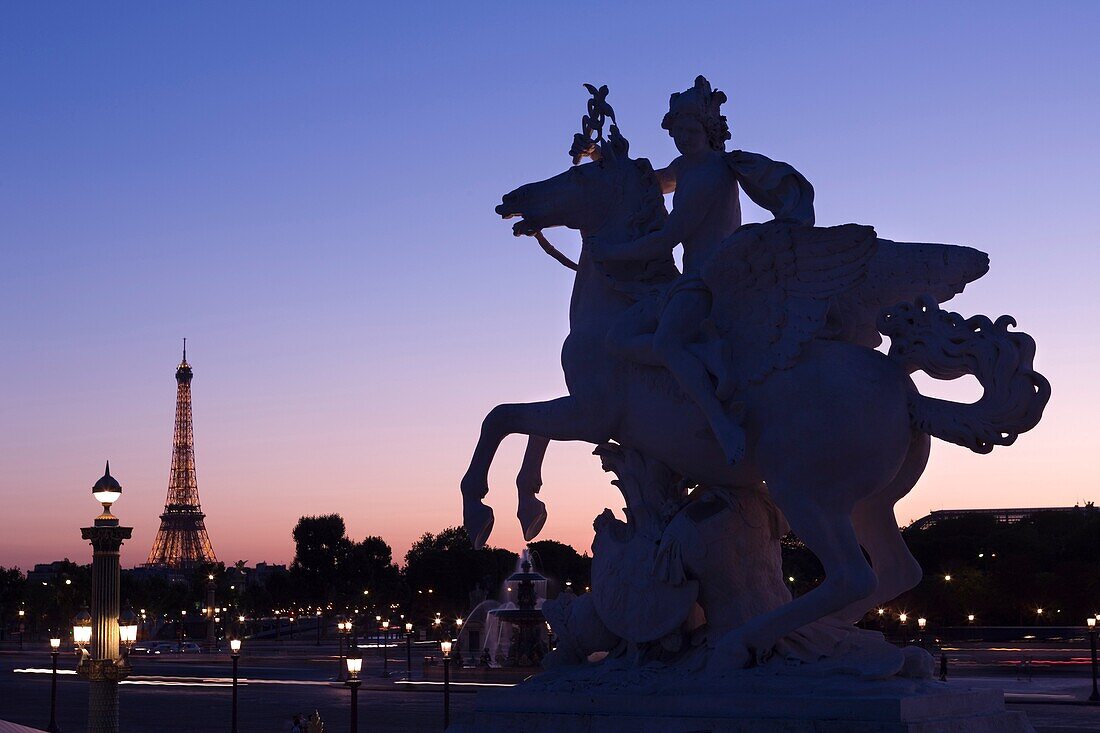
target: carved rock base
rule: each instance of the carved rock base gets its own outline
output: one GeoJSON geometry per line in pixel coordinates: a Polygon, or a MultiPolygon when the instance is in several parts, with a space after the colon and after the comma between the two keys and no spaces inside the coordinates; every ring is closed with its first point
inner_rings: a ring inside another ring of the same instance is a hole
{"type": "Polygon", "coordinates": [[[802,685],[787,677],[787,692],[780,694],[701,692],[671,695],[595,694],[524,691],[524,685],[512,689],[479,693],[473,721],[451,726],[449,733],[941,733],[1036,733],[1023,713],[1006,711],[1000,690],[966,689],[962,685],[936,684],[908,694],[888,688],[843,694],[818,692],[812,679],[802,685]]]}

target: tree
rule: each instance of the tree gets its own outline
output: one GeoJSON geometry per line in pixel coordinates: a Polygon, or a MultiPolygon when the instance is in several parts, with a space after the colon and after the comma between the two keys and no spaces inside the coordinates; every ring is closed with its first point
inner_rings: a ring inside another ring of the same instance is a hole
{"type": "Polygon", "coordinates": [[[584,588],[590,585],[592,558],[586,553],[581,555],[572,546],[553,540],[541,540],[529,544],[528,548],[534,561],[535,568],[549,579],[547,595],[552,597],[565,586],[565,582],[571,582],[575,593],[583,592],[584,588]]]}
{"type": "Polygon", "coordinates": [[[448,617],[464,614],[470,609],[470,595],[480,587],[484,594],[495,596],[504,580],[515,568],[516,554],[503,549],[485,548],[475,551],[464,529],[459,527],[449,527],[436,534],[426,533],[412,545],[405,558],[404,576],[409,589],[413,614],[422,619],[433,617],[436,611],[448,617]]]}
{"type": "Polygon", "coordinates": [[[295,546],[295,555],[291,568],[300,598],[322,603],[334,602],[341,573],[350,556],[351,544],[347,537],[344,520],[337,514],[316,516],[302,516],[293,530],[295,546]]]}

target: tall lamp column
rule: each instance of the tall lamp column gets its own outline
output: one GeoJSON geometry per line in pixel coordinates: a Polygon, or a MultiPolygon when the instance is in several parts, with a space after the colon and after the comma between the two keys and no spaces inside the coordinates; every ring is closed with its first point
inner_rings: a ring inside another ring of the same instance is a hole
{"type": "Polygon", "coordinates": [[[1100,702],[1100,691],[1098,691],[1098,670],[1097,647],[1097,619],[1094,617],[1087,619],[1087,624],[1090,637],[1091,655],[1092,691],[1088,699],[1090,703],[1096,703],[1100,702]]]}
{"type": "Polygon", "coordinates": [[[232,639],[230,643],[232,663],[232,698],[231,721],[231,733],[238,733],[238,667],[241,645],[242,643],[240,639],[232,639]]]}
{"type": "Polygon", "coordinates": [[[450,693],[449,689],[450,681],[450,671],[452,644],[451,640],[445,640],[441,642],[441,649],[443,658],[444,678],[443,690],[444,700],[444,719],[443,730],[445,731],[449,728],[450,722],[450,693]]]}
{"type": "Polygon", "coordinates": [[[382,621],[383,637],[382,643],[383,663],[383,671],[381,676],[384,678],[389,678],[390,674],[388,668],[388,646],[390,621],[387,620],[382,621]]]}
{"type": "Polygon", "coordinates": [[[60,638],[51,638],[50,642],[52,662],[51,683],[51,697],[50,720],[46,730],[50,733],[60,733],[60,729],[56,721],[57,678],[57,665],[61,640],[60,638]]]}
{"type": "Polygon", "coordinates": [[[103,513],[96,518],[92,527],[81,528],[82,538],[89,541],[93,547],[90,651],[83,650],[77,673],[89,681],[88,733],[118,733],[118,683],[129,674],[130,668],[120,653],[119,606],[120,567],[119,550],[122,543],[131,537],[132,527],[120,527],[118,518],[111,514],[110,507],[121,495],[122,487],[109,473],[109,462],[105,474],[92,488],[93,495],[103,506],[103,513]]]}
{"type": "Polygon", "coordinates": [[[406,679],[411,681],[411,647],[413,636],[413,624],[409,621],[405,626],[407,659],[407,672],[406,679]]]}
{"type": "Polygon", "coordinates": [[[357,695],[358,689],[361,684],[361,680],[359,676],[363,661],[361,657],[356,656],[347,658],[346,662],[348,678],[344,683],[351,689],[350,732],[357,733],[358,729],[358,708],[357,695]]]}

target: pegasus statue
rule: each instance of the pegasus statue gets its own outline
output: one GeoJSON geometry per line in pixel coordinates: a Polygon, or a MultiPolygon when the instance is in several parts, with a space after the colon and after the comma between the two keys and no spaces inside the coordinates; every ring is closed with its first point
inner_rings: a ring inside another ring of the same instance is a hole
{"type": "MultiPolygon", "coordinates": [[[[483,503],[494,453],[506,435],[528,435],[528,446],[518,478],[520,521],[528,541],[538,535],[547,515],[540,498],[541,465],[550,440],[593,443],[627,496],[628,524],[606,516],[597,520],[596,562],[612,591],[593,583],[603,642],[652,643],[691,626],[692,607],[702,605],[707,619],[699,647],[710,668],[737,669],[756,664],[816,629],[850,627],[868,611],[918,584],[922,573],[899,532],[893,505],[912,490],[926,466],[932,436],[984,453],[1013,441],[1038,424],[1051,393],[1047,380],[1032,368],[1036,343],[1007,316],[964,318],[939,307],[988,270],[988,256],[967,246],[890,242],[867,225],[815,226],[812,185],[791,166],[756,153],[724,150],[731,133],[720,108],[726,97],[700,76],[690,89],[672,96],[664,124],[681,155],[662,169],[629,155],[629,144],[618,127],[606,87],[587,86],[591,99],[570,151],[574,164],[563,173],[506,193],[496,211],[575,272],[562,364],[569,394],[544,402],[497,405],[488,414],[461,486],[465,526],[476,547],[484,545],[494,525],[493,511],[483,503]],[[746,560],[744,548],[721,557],[692,552],[684,532],[702,532],[713,511],[747,515],[750,506],[769,507],[775,552],[767,562],[746,560]],[[789,527],[820,560],[826,579],[797,599],[766,578],[734,595],[723,588],[765,568],[775,576],[779,537],[789,527]],[[918,369],[940,380],[972,374],[985,390],[977,403],[963,404],[922,396],[909,376],[918,369]],[[543,231],[561,226],[580,231],[582,246],[577,263],[553,249],[543,231]],[[764,224],[741,224],[741,190],[775,217],[764,224]],[[678,244],[684,248],[682,272],[671,253],[678,244]],[[891,339],[888,354],[878,350],[884,334],[891,339]],[[664,193],[674,193],[672,213],[665,208],[664,193]]],[[[559,624],[575,623],[579,611],[558,611],[559,624]]],[[[578,642],[576,662],[593,650],[578,642]]]]}

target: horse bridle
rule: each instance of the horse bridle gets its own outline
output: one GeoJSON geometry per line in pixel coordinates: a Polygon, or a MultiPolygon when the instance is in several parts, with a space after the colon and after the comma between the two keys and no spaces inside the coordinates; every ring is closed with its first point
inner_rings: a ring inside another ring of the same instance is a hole
{"type": "Polygon", "coordinates": [[[578,271],[578,264],[573,261],[552,245],[544,235],[541,230],[536,230],[533,235],[543,250],[554,259],[564,266],[574,271],[578,271]]]}

